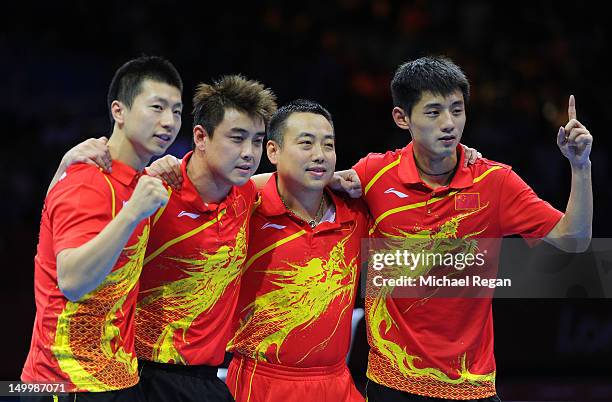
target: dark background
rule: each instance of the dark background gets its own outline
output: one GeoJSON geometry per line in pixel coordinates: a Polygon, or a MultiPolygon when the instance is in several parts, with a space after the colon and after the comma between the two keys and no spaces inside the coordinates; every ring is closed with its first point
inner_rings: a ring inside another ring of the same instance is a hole
{"type": "MultiPolygon", "coordinates": [[[[399,63],[428,54],[447,54],[463,67],[472,85],[472,98],[467,110],[468,120],[462,141],[492,159],[509,164],[544,198],[563,211],[569,194],[570,168],[554,142],[558,128],[567,121],[567,98],[576,95],[578,117],[595,137],[592,155],[595,203],[594,237],[612,237],[607,209],[611,202],[609,145],[611,91],[607,44],[610,39],[609,17],[598,3],[529,2],[445,1],[338,0],[322,3],[263,1],[248,5],[232,2],[189,2],[173,4],[158,0],[146,2],[11,2],[2,6],[0,34],[0,127],[2,134],[0,187],[6,196],[0,197],[1,222],[0,247],[3,264],[0,294],[3,348],[0,380],[17,380],[29,346],[34,313],[33,266],[41,208],[46,188],[64,152],[87,137],[107,135],[110,130],[105,101],[107,87],[114,72],[124,61],[144,53],[167,56],[183,75],[185,109],[182,132],[170,152],[181,156],[190,146],[190,98],[197,83],[237,72],[265,83],[275,91],[281,104],[296,98],[310,98],[326,105],[334,117],[338,148],[338,168],[348,168],[365,154],[403,147],[410,139],[392,124],[389,81],[399,63]]],[[[608,299],[494,300],[499,394],[505,400],[612,400],[612,303],[608,299]]],[[[357,384],[363,387],[366,352],[364,337],[358,335],[351,362],[357,384]]],[[[261,172],[271,168],[262,160],[261,172]]]]}

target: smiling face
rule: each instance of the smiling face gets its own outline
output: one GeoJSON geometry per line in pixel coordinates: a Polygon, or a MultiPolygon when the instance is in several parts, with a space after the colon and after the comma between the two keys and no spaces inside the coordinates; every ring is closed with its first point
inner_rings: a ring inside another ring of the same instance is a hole
{"type": "Polygon", "coordinates": [[[455,155],[455,150],[460,141],[466,122],[465,106],[462,92],[458,90],[449,95],[444,96],[425,91],[421,98],[414,106],[409,117],[396,112],[398,108],[394,109],[394,118],[399,127],[410,130],[414,142],[415,152],[433,159],[439,159],[455,155]],[[404,127],[397,119],[404,117],[404,127]]]}
{"type": "Polygon", "coordinates": [[[287,185],[297,189],[320,191],[328,184],[333,176],[336,162],[335,141],[333,127],[325,117],[319,114],[303,112],[297,112],[291,114],[284,123],[282,145],[270,140],[267,146],[268,156],[271,162],[276,166],[279,178],[287,185]]]}
{"type": "Polygon", "coordinates": [[[229,185],[243,186],[256,171],[261,159],[265,127],[263,119],[258,116],[252,116],[234,109],[226,109],[222,121],[216,126],[212,135],[202,134],[204,128],[199,125],[194,128],[194,139],[197,149],[203,150],[207,168],[216,181],[229,185]]]}
{"type": "Polygon", "coordinates": [[[176,137],[181,127],[181,116],[182,110],[181,93],[178,88],[161,82],[146,79],[141,84],[140,91],[133,101],[130,108],[115,100],[112,107],[120,114],[115,117],[116,122],[121,126],[126,138],[131,144],[139,159],[146,164],[153,155],[162,155],[172,143],[176,137]]]}

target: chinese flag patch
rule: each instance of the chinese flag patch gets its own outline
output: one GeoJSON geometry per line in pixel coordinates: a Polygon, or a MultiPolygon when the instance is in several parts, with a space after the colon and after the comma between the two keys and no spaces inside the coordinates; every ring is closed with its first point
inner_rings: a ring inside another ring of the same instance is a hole
{"type": "Polygon", "coordinates": [[[455,210],[467,210],[476,209],[480,208],[480,193],[460,193],[455,195],[455,210]]]}
{"type": "Polygon", "coordinates": [[[233,207],[234,211],[236,217],[238,217],[245,213],[248,209],[244,197],[240,194],[239,194],[231,205],[233,207]]]}

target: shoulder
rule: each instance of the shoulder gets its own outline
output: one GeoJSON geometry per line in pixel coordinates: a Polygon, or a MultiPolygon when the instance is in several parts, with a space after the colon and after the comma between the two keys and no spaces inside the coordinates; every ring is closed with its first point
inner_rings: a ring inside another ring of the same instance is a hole
{"type": "Polygon", "coordinates": [[[103,194],[107,194],[109,186],[103,172],[97,167],[83,163],[77,163],[69,167],[53,188],[47,197],[52,199],[66,193],[71,193],[76,191],[91,192],[103,194]]]}
{"type": "Polygon", "coordinates": [[[368,167],[371,168],[381,165],[381,166],[392,162],[397,160],[400,156],[403,150],[404,149],[397,149],[395,150],[391,150],[384,153],[369,153],[358,162],[358,164],[363,163],[367,163],[368,167]]]}
{"type": "Polygon", "coordinates": [[[388,151],[384,153],[370,153],[356,163],[353,168],[357,173],[362,183],[367,182],[384,168],[386,170],[398,165],[401,159],[403,149],[396,149],[398,150],[388,151]]]}
{"type": "Polygon", "coordinates": [[[345,193],[338,193],[334,192],[334,198],[336,202],[342,205],[342,207],[347,208],[352,216],[356,219],[369,220],[369,210],[365,202],[362,197],[356,198],[351,197],[345,193]]]}
{"type": "Polygon", "coordinates": [[[100,211],[108,209],[108,205],[111,203],[112,191],[103,173],[96,167],[85,164],[76,164],[68,168],[63,178],[58,182],[47,196],[45,200],[45,208],[55,216],[71,210],[70,214],[77,212],[81,214],[88,214],[94,211],[100,211]]]}
{"type": "Polygon", "coordinates": [[[99,182],[104,181],[103,174],[99,167],[84,163],[77,163],[70,166],[66,171],[62,179],[60,179],[60,182],[72,183],[76,182],[85,183],[95,183],[99,182]]]}
{"type": "Polygon", "coordinates": [[[484,179],[485,177],[492,178],[498,178],[502,179],[508,175],[513,168],[509,165],[494,161],[484,158],[480,158],[473,164],[468,167],[471,171],[475,181],[479,181],[484,179]]]}

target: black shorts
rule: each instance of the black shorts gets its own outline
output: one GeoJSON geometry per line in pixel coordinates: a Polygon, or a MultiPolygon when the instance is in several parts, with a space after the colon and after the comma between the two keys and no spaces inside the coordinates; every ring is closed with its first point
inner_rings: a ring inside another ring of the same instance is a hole
{"type": "Polygon", "coordinates": [[[130,388],[113,391],[99,392],[82,392],[63,394],[55,396],[38,396],[34,397],[24,396],[20,397],[21,402],[103,402],[145,402],[145,399],[139,385],[137,385],[130,388]]]}
{"type": "Polygon", "coordinates": [[[235,402],[224,382],[217,377],[217,367],[198,365],[189,366],[174,364],[163,364],[139,360],[140,378],[140,384],[147,402],[189,402],[193,401],[208,402],[235,402]]]}
{"type": "MultiPolygon", "coordinates": [[[[457,402],[457,400],[434,398],[423,396],[413,394],[393,389],[376,383],[370,380],[369,379],[366,388],[367,402],[457,402]]],[[[468,400],[463,400],[460,402],[501,402],[498,396],[495,395],[488,398],[468,400]]]]}

